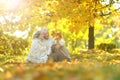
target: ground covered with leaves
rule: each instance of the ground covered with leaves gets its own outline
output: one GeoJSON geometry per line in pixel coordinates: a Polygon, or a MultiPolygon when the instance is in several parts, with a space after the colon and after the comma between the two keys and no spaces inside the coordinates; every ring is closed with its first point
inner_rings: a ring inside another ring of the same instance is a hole
{"type": "Polygon", "coordinates": [[[92,50],[88,51],[83,51],[78,54],[71,54],[71,62],[64,61],[60,62],[54,62],[50,61],[46,63],[36,64],[29,63],[25,63],[24,61],[26,57],[26,55],[5,55],[1,54],[0,57],[0,80],[120,80],[120,53],[119,51],[115,51],[111,53],[105,52],[106,51],[95,50],[92,50]]]}

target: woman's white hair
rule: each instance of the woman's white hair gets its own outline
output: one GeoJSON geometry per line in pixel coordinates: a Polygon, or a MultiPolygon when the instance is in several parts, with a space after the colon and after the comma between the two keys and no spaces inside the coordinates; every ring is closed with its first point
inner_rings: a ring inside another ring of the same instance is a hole
{"type": "Polygon", "coordinates": [[[33,36],[33,39],[38,38],[40,36],[41,30],[39,30],[35,32],[33,36]]]}
{"type": "Polygon", "coordinates": [[[46,31],[48,31],[48,28],[44,28],[46,27],[42,28],[34,33],[33,39],[38,38],[39,37],[41,32],[46,31]]]}

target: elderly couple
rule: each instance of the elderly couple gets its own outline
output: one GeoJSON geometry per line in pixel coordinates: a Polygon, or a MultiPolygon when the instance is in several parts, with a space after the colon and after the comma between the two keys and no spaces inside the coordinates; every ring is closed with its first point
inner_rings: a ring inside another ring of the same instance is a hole
{"type": "Polygon", "coordinates": [[[30,50],[30,52],[29,52],[26,60],[27,62],[36,63],[44,63],[48,61],[49,60],[53,60],[55,62],[61,61],[67,59],[65,60],[70,61],[70,56],[69,52],[64,45],[65,43],[66,42],[62,39],[61,39],[58,41],[56,41],[56,39],[49,37],[49,33],[47,28],[42,28],[41,30],[36,32],[34,35],[30,50]]]}

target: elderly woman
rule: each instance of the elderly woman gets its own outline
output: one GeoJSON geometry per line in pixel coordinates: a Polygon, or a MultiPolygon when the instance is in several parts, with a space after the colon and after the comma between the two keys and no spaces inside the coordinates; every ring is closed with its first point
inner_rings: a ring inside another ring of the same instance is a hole
{"type": "Polygon", "coordinates": [[[31,46],[30,51],[28,55],[26,60],[27,62],[38,63],[45,63],[47,61],[48,57],[48,55],[47,57],[48,53],[47,46],[45,46],[43,41],[44,39],[44,35],[41,31],[37,31],[34,35],[33,40],[31,46]]]}

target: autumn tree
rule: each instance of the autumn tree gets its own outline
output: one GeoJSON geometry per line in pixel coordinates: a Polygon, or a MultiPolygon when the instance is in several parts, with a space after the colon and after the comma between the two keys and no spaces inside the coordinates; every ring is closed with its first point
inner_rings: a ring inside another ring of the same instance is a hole
{"type": "Polygon", "coordinates": [[[69,24],[69,29],[71,32],[75,32],[77,34],[80,30],[86,26],[88,26],[89,30],[88,38],[89,36],[88,44],[89,42],[88,47],[89,49],[93,49],[94,47],[94,29],[95,25],[94,25],[97,19],[101,20],[101,22],[104,22],[104,19],[109,16],[113,15],[113,13],[117,13],[117,12],[119,9],[119,7],[114,6],[117,4],[118,6],[119,1],[117,0],[111,0],[107,1],[103,0],[61,0],[57,1],[47,1],[47,5],[46,9],[50,11],[49,15],[51,16],[51,20],[56,21],[54,20],[59,20],[65,18],[69,21],[68,26],[69,24]]]}
{"type": "Polygon", "coordinates": [[[9,0],[1,0],[0,3],[1,5],[0,10],[0,14],[3,19],[4,19],[4,23],[1,23],[1,29],[5,31],[13,31],[13,33],[16,29],[23,30],[28,29],[26,28],[30,27],[32,32],[29,33],[32,34],[36,26],[46,26],[51,22],[52,22],[56,25],[52,26],[58,28],[56,27],[60,24],[55,24],[59,21],[63,21],[61,20],[66,19],[66,24],[69,25],[68,29],[72,32],[78,35],[79,31],[83,28],[87,27],[89,30],[88,38],[89,37],[88,43],[88,47],[89,49],[93,49],[94,47],[94,27],[97,27],[94,25],[97,19],[101,20],[101,22],[104,22],[104,19],[109,16],[114,14],[115,13],[119,12],[119,8],[116,8],[114,5],[120,2],[117,0],[107,0],[109,1],[103,0],[12,0],[13,2],[13,3],[9,1],[9,0]],[[14,1],[20,1],[18,5],[14,5],[14,1]],[[12,3],[14,7],[9,8],[12,3]],[[6,16],[10,17],[10,20],[7,18],[6,17],[6,16]],[[18,21],[15,21],[16,18],[18,20],[18,21]],[[6,5],[6,1],[8,1],[7,3],[6,5]],[[3,27],[6,26],[6,28],[3,27]],[[3,4],[4,2],[4,6],[3,4]],[[18,19],[17,18],[19,18],[19,20],[18,19]],[[9,4],[9,7],[8,5],[9,4]]]}

